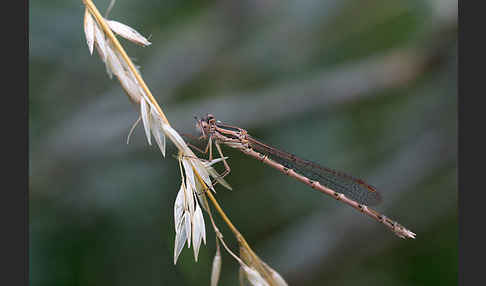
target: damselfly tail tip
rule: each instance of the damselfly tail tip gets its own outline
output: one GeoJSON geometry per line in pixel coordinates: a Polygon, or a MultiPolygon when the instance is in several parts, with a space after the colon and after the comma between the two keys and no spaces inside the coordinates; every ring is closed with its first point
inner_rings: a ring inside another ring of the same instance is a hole
{"type": "Polygon", "coordinates": [[[408,230],[406,230],[407,237],[413,239],[415,239],[416,235],[416,234],[408,230]]]}
{"type": "Polygon", "coordinates": [[[409,230],[402,226],[398,226],[395,230],[395,233],[401,238],[405,239],[409,238],[411,239],[415,239],[416,235],[415,233],[409,230]]]}

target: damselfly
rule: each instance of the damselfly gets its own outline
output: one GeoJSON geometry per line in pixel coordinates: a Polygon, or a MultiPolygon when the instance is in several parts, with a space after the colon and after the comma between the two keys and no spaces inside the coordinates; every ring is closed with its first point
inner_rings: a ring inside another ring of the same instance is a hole
{"type": "Polygon", "coordinates": [[[366,183],[362,180],[351,176],[339,171],[324,167],[316,163],[302,159],[296,156],[261,142],[250,136],[246,130],[235,126],[228,125],[216,120],[213,115],[210,114],[197,121],[197,125],[202,134],[200,139],[209,139],[205,150],[198,150],[205,153],[209,152],[209,160],[213,159],[212,143],[214,143],[219,154],[223,160],[225,170],[220,176],[226,176],[231,170],[222,153],[220,143],[236,149],[237,149],[250,156],[306,184],[312,188],[345,203],[385,225],[397,235],[402,238],[415,238],[415,234],[398,223],[370,208],[366,205],[374,205],[380,202],[380,195],[373,186],[366,183]]]}

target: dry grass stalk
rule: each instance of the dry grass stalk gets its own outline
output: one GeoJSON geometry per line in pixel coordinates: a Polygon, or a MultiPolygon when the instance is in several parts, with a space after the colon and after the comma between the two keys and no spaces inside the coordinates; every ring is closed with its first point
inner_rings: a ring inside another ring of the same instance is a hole
{"type": "MultiPolygon", "coordinates": [[[[263,262],[252,250],[242,235],[231,222],[219,205],[212,193],[214,189],[211,179],[215,179],[220,184],[231,190],[229,185],[216,171],[211,165],[222,161],[222,157],[209,162],[197,157],[187,145],[181,136],[171,126],[168,120],[132,62],[116,38],[115,33],[122,37],[141,46],[147,46],[151,44],[147,39],[131,27],[116,21],[106,19],[108,11],[104,18],[91,0],[82,0],[86,8],[84,18],[84,30],[89,51],[92,55],[95,47],[101,59],[105,64],[107,72],[111,79],[113,74],[118,80],[132,103],[139,106],[140,116],[135,125],[141,120],[143,124],[148,144],[152,145],[152,135],[165,158],[166,136],[178,148],[179,152],[178,158],[181,175],[181,185],[175,201],[174,210],[174,223],[176,233],[174,251],[174,264],[175,264],[185,244],[190,248],[192,242],[195,260],[197,261],[200,246],[203,241],[206,245],[206,233],[202,208],[208,213],[217,237],[217,250],[214,258],[211,279],[211,285],[217,285],[221,268],[221,255],[219,245],[219,241],[228,252],[240,265],[243,277],[252,285],[287,285],[278,273],[263,262]],[[231,251],[227,246],[212,217],[211,211],[207,198],[209,198],[214,207],[234,234],[240,246],[240,257],[231,251]]],[[[114,4],[112,0],[109,9],[114,4]]],[[[129,137],[133,130],[132,126],[129,137]]]]}

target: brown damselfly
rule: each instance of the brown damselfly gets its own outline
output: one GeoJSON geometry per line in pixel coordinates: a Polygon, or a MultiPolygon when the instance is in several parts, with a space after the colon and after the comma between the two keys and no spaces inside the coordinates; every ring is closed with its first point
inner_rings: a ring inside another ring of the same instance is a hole
{"type": "Polygon", "coordinates": [[[212,148],[213,141],[219,154],[223,160],[225,170],[220,176],[226,176],[231,170],[222,153],[220,143],[236,149],[272,167],[293,178],[306,184],[312,188],[332,197],[337,200],[345,203],[386,226],[398,236],[402,238],[415,238],[415,234],[398,223],[370,208],[367,206],[377,204],[381,200],[379,192],[372,186],[359,179],[339,171],[324,167],[314,162],[302,159],[296,156],[261,142],[249,135],[246,130],[235,126],[228,125],[216,120],[213,115],[209,114],[203,118],[197,120],[197,125],[202,134],[199,139],[209,139],[205,150],[197,149],[205,153],[209,151],[209,160],[212,160],[213,153],[212,148]]]}

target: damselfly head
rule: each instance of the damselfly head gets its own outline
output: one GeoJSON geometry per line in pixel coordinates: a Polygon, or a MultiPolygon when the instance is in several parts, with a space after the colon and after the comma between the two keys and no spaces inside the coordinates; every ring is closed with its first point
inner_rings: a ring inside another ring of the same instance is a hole
{"type": "Polygon", "coordinates": [[[210,123],[215,121],[215,117],[211,114],[209,113],[204,117],[203,116],[202,121],[206,121],[206,123],[210,123]]]}
{"type": "Polygon", "coordinates": [[[200,125],[203,127],[205,127],[205,125],[211,125],[215,123],[216,122],[215,117],[211,114],[208,113],[207,115],[200,120],[199,121],[200,125]]]}
{"type": "Polygon", "coordinates": [[[211,125],[215,123],[215,119],[213,115],[211,114],[207,114],[207,115],[199,120],[198,118],[197,121],[197,127],[202,134],[204,135],[208,134],[211,128],[210,127],[211,125]]]}

